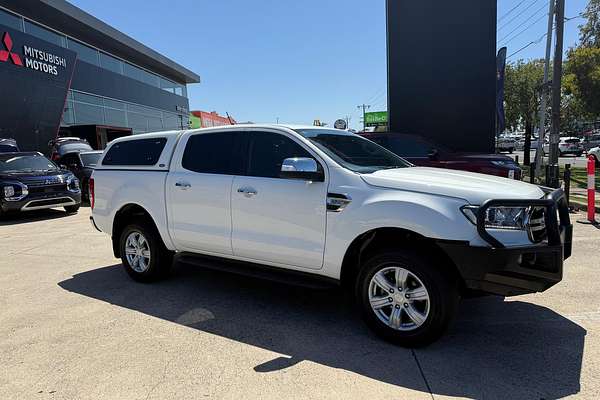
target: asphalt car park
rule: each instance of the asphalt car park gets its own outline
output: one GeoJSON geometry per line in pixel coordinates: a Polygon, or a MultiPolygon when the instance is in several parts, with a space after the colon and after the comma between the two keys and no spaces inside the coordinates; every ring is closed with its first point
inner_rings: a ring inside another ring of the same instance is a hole
{"type": "Polygon", "coordinates": [[[315,291],[179,265],[171,279],[151,286],[130,281],[103,235],[89,225],[90,208],[82,208],[78,215],[67,215],[61,210],[35,212],[0,221],[0,366],[0,399],[50,398],[54,399],[201,398],[443,398],[447,397],[490,398],[560,398],[572,395],[583,398],[600,397],[600,301],[597,283],[600,278],[600,261],[598,257],[599,230],[591,226],[575,224],[573,256],[566,261],[563,281],[545,293],[508,298],[490,297],[462,300],[459,316],[446,336],[429,347],[413,351],[388,344],[371,334],[347,304],[343,294],[335,290],[315,291]]]}

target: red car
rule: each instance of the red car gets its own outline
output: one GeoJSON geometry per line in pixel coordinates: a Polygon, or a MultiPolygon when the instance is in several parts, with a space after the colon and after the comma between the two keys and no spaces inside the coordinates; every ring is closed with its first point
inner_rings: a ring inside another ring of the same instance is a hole
{"type": "Polygon", "coordinates": [[[520,180],[522,172],[518,164],[508,156],[496,154],[483,154],[454,152],[417,135],[393,133],[361,133],[360,135],[380,145],[418,166],[434,167],[467,171],[505,177],[512,179],[520,180]]]}

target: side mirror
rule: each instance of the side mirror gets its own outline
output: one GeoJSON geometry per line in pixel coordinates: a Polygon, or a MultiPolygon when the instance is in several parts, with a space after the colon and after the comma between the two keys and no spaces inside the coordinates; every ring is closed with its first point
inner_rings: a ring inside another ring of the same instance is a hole
{"type": "Polygon", "coordinates": [[[311,181],[324,182],[324,174],[315,160],[311,158],[288,158],[283,161],[281,168],[280,175],[281,178],[290,179],[295,179],[311,181]]]}
{"type": "Polygon", "coordinates": [[[434,160],[438,160],[439,158],[439,151],[436,149],[432,149],[429,153],[428,155],[429,159],[434,160]]]}

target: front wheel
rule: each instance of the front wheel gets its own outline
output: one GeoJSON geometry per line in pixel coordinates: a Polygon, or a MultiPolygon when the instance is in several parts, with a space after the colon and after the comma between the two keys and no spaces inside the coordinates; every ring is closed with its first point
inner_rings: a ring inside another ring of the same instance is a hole
{"type": "Polygon", "coordinates": [[[167,276],[170,271],[173,260],[173,253],[166,248],[163,243],[158,232],[154,227],[147,223],[134,223],[126,227],[122,232],[120,238],[120,252],[123,265],[130,277],[139,282],[150,282],[158,280],[167,276]]]}
{"type": "Polygon", "coordinates": [[[408,251],[386,253],[374,256],[364,264],[357,282],[357,296],[365,322],[377,334],[389,341],[404,347],[420,347],[431,343],[440,337],[446,330],[457,311],[459,299],[457,280],[452,273],[439,269],[448,267],[441,263],[437,263],[416,253],[408,251]]]}

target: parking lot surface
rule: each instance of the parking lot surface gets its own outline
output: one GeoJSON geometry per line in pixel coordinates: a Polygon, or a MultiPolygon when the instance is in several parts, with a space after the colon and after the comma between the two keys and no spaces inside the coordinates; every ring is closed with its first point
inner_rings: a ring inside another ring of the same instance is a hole
{"type": "Polygon", "coordinates": [[[180,265],[169,280],[149,286],[131,281],[112,254],[109,238],[93,230],[89,223],[89,207],[76,215],[67,217],[62,211],[51,211],[0,222],[0,399],[248,399],[339,398],[398,399],[424,399],[452,397],[498,399],[554,399],[570,396],[593,399],[600,398],[600,230],[593,227],[575,224],[574,255],[566,262],[564,281],[545,293],[505,299],[490,297],[462,301],[459,316],[446,336],[429,347],[414,351],[392,346],[371,335],[339,291],[313,291],[180,265]]]}
{"type": "MultiPolygon", "coordinates": [[[[572,168],[586,168],[588,160],[586,156],[577,157],[573,155],[567,155],[559,158],[559,167],[564,168],[568,164],[570,164],[572,168]]],[[[516,151],[512,154],[506,153],[501,153],[509,156],[514,159],[518,156],[520,164],[524,162],[524,151],[516,151]]],[[[535,151],[531,151],[531,157],[530,159],[533,163],[535,160],[535,151]]],[[[548,164],[548,157],[544,157],[544,165],[548,164]]]]}

